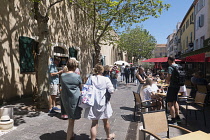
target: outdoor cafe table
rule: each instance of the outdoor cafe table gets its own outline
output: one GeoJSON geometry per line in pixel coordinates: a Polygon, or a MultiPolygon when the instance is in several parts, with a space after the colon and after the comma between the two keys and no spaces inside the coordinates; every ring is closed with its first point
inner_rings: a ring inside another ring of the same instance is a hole
{"type": "Polygon", "coordinates": [[[159,83],[156,85],[164,88],[169,86],[169,84],[164,83],[160,84],[162,83],[159,83]]]}
{"type": "Polygon", "coordinates": [[[210,134],[208,134],[202,131],[196,131],[194,132],[193,132],[182,135],[168,139],[169,140],[210,140],[210,134]]]}

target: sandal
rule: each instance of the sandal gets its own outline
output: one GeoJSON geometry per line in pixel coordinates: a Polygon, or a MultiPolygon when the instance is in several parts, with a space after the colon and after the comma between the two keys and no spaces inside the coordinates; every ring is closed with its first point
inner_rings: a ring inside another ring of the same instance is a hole
{"type": "Polygon", "coordinates": [[[108,140],[113,140],[115,138],[115,134],[113,133],[108,136],[110,137],[106,139],[108,140]]]}

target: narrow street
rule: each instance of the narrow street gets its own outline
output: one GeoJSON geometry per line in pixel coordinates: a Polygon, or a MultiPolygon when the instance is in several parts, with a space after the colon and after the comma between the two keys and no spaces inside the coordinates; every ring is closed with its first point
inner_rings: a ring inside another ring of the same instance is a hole
{"type": "MultiPolygon", "coordinates": [[[[1,140],[66,140],[66,132],[68,121],[60,119],[60,114],[54,116],[50,116],[46,113],[41,111],[31,111],[21,110],[20,107],[24,108],[25,105],[29,106],[26,100],[32,100],[29,98],[20,101],[14,104],[15,106],[14,110],[15,124],[15,129],[10,132],[6,133],[7,134],[0,133],[1,140]]],[[[133,114],[134,100],[132,91],[136,91],[138,87],[131,83],[126,87],[124,82],[119,82],[119,86],[117,91],[112,95],[111,101],[112,107],[114,112],[112,117],[110,119],[111,128],[111,132],[116,134],[115,140],[134,140],[138,139],[138,127],[143,124],[139,122],[133,122],[133,114]]],[[[189,123],[187,127],[186,127],[183,114],[181,114],[182,121],[181,126],[193,131],[200,130],[204,131],[208,133],[210,132],[210,118],[209,107],[207,107],[206,115],[207,119],[207,127],[204,127],[204,123],[202,119],[203,117],[201,113],[198,113],[198,121],[195,120],[194,111],[189,117],[189,123]]],[[[91,121],[84,118],[79,119],[81,120],[76,121],[75,128],[76,140],[89,140],[90,136],[89,132],[91,124],[91,121]]],[[[105,130],[104,132],[102,120],[100,121],[98,131],[97,139],[102,140],[106,139],[105,130]]],[[[170,129],[170,137],[177,136],[183,133],[178,130],[173,128],[174,129],[170,129]]],[[[150,121],[155,121],[154,119],[150,121]]]]}

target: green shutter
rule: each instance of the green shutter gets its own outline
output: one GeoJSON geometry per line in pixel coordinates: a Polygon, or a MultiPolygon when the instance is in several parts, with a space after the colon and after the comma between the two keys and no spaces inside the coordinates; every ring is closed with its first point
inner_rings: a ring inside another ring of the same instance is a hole
{"type": "Polygon", "coordinates": [[[19,36],[19,45],[20,61],[20,71],[21,73],[28,72],[33,72],[35,71],[34,64],[34,59],[33,52],[35,48],[35,44],[36,45],[38,44],[33,39],[26,37],[21,36],[20,38],[19,36]]]}
{"type": "Polygon", "coordinates": [[[77,50],[72,47],[73,48],[69,48],[69,57],[73,57],[77,58],[77,50]]]}

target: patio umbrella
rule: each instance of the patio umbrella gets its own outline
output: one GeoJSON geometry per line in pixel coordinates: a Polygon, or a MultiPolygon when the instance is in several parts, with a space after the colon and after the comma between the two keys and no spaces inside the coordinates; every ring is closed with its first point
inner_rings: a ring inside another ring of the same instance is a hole
{"type": "Polygon", "coordinates": [[[124,65],[129,65],[130,67],[130,64],[128,62],[124,61],[120,61],[122,60],[114,62],[114,64],[121,65],[124,63],[124,65]]]}

